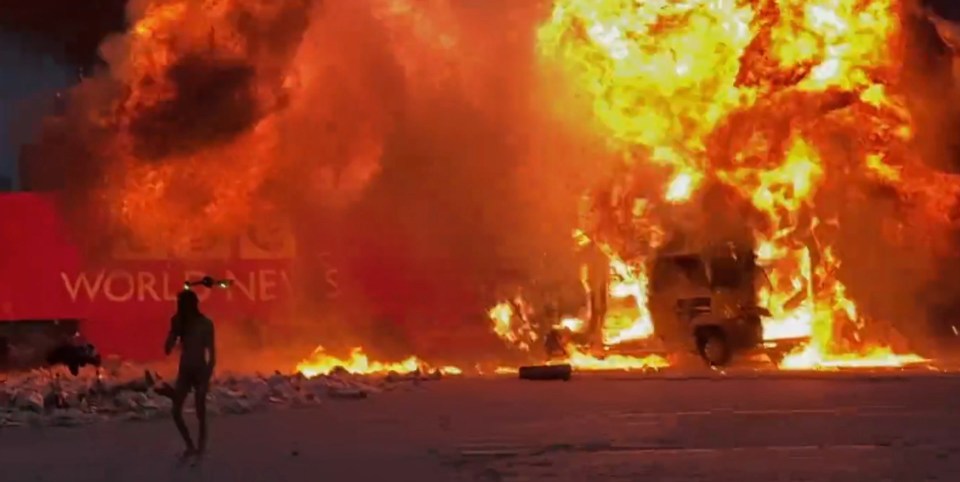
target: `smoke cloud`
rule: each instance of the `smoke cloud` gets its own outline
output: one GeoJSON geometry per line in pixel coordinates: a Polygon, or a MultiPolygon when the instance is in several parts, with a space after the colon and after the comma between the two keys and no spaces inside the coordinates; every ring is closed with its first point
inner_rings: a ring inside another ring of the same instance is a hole
{"type": "Polygon", "coordinates": [[[326,346],[363,344],[375,354],[428,356],[437,351],[488,350],[477,339],[489,331],[482,314],[493,299],[489,288],[506,275],[529,280],[571,275],[569,233],[575,222],[577,197],[589,183],[580,167],[585,147],[550,119],[563,94],[533,87],[542,82],[535,58],[535,27],[546,12],[540,2],[408,0],[233,0],[229,1],[137,0],[128,5],[129,30],[104,42],[100,51],[109,66],[71,92],[67,116],[48,123],[40,150],[46,165],[33,173],[33,186],[60,190],[77,238],[93,251],[108,237],[123,236],[178,251],[187,249],[194,237],[235,235],[253,223],[283,223],[294,227],[299,243],[295,288],[297,301],[289,317],[307,344],[325,341],[326,346]],[[472,332],[470,347],[436,343],[436,335],[472,332]],[[333,283],[338,297],[334,304],[325,299],[333,283]]]}

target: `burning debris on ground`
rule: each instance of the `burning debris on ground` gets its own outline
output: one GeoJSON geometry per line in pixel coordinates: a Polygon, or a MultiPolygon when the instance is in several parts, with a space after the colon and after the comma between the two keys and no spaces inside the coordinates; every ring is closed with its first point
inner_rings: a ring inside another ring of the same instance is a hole
{"type": "Polygon", "coordinates": [[[422,373],[432,374],[431,376],[439,377],[443,375],[461,375],[462,370],[454,366],[433,367],[414,356],[409,357],[399,362],[383,362],[371,360],[361,347],[356,347],[351,350],[348,358],[339,358],[328,353],[322,346],[318,346],[310,356],[299,363],[296,368],[297,372],[309,377],[334,373],[349,373],[370,375],[381,374],[390,374],[391,379],[411,373],[415,378],[422,373]]]}

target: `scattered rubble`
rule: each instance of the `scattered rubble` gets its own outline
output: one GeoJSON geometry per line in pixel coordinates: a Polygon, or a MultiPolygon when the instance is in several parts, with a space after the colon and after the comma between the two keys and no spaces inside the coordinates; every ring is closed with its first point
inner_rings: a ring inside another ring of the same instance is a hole
{"type": "MultiPolygon", "coordinates": [[[[63,367],[15,373],[0,373],[0,427],[31,426],[75,426],[110,420],[150,420],[170,416],[172,386],[156,373],[128,363],[106,368],[87,368],[74,377],[63,367]]],[[[439,372],[425,374],[418,372],[403,374],[391,372],[382,376],[354,375],[341,368],[329,374],[308,378],[301,374],[288,375],[277,372],[270,375],[255,374],[251,375],[228,374],[214,379],[208,397],[208,411],[213,414],[242,414],[277,408],[301,408],[315,406],[326,400],[358,400],[403,386],[416,386],[423,382],[443,378],[439,372]]]]}

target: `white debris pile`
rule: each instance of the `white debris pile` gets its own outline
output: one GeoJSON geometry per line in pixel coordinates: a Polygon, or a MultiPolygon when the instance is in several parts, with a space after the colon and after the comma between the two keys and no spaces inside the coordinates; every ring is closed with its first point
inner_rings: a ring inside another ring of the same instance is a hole
{"type": "MultiPolygon", "coordinates": [[[[146,420],[168,416],[170,412],[172,386],[154,372],[127,363],[111,369],[84,369],[77,377],[62,368],[44,369],[18,373],[0,373],[0,426],[72,426],[113,419],[146,420]]],[[[309,407],[330,399],[364,399],[370,395],[441,378],[439,373],[390,374],[378,377],[355,375],[336,369],[332,374],[308,378],[300,374],[246,375],[230,374],[215,378],[209,392],[207,406],[210,414],[239,414],[274,408],[309,407]]],[[[192,402],[187,401],[187,410],[192,409],[192,402]]]]}

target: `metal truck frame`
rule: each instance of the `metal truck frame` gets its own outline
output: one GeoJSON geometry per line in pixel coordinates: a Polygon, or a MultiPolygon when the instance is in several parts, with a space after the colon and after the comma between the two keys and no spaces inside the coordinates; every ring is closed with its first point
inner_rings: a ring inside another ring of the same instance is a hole
{"type": "MultiPolygon", "coordinates": [[[[783,356],[805,340],[795,339],[772,342],[764,340],[762,319],[770,315],[769,310],[759,305],[756,296],[758,283],[766,282],[766,274],[758,264],[752,246],[728,242],[711,244],[703,249],[661,250],[648,262],[649,284],[647,288],[648,306],[654,327],[653,339],[604,348],[606,352],[622,350],[659,351],[670,353],[696,353],[711,367],[721,367],[730,363],[734,357],[747,353],[765,353],[772,363],[779,364],[783,356]]],[[[613,300],[608,293],[609,274],[603,271],[603,276],[595,276],[590,280],[588,292],[589,321],[586,333],[562,335],[555,330],[546,336],[548,356],[559,356],[560,339],[568,339],[597,348],[605,317],[621,303],[633,303],[633,300],[613,300]]]]}

